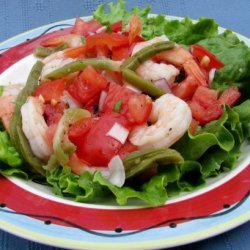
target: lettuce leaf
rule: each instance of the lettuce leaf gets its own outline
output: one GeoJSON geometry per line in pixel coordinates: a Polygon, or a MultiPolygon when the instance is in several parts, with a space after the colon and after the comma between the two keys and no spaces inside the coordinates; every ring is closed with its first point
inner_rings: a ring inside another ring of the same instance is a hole
{"type": "Polygon", "coordinates": [[[26,179],[28,178],[27,169],[24,165],[22,160],[20,156],[16,150],[11,144],[9,136],[7,132],[8,131],[0,131],[0,173],[7,176],[17,176],[26,179]]]}
{"type": "Polygon", "coordinates": [[[240,147],[243,141],[250,138],[250,100],[248,100],[233,108],[226,106],[224,114],[219,120],[211,122],[202,128],[200,128],[196,134],[192,135],[188,132],[172,147],[175,149],[185,158],[184,166],[189,161],[194,165],[200,164],[200,168],[202,177],[206,178],[210,176],[217,176],[223,171],[231,170],[235,165],[237,160],[240,155],[240,147]]]}
{"type": "Polygon", "coordinates": [[[199,18],[197,23],[193,23],[191,19],[187,17],[182,20],[183,21],[174,20],[170,21],[166,21],[165,24],[164,31],[170,40],[183,44],[188,45],[196,43],[201,40],[209,37],[213,37],[217,35],[218,33],[218,25],[213,19],[203,18],[199,18]]]}
{"type": "Polygon", "coordinates": [[[133,15],[137,15],[142,23],[143,27],[143,29],[147,27],[146,23],[148,19],[148,15],[151,9],[149,6],[144,9],[140,9],[138,6],[134,7],[131,11],[127,11],[125,8],[126,3],[122,0],[118,0],[116,5],[112,2],[107,4],[103,4],[99,5],[95,12],[94,10],[93,17],[96,19],[104,25],[108,26],[108,27],[112,24],[122,20],[124,29],[128,23],[129,23],[131,18],[133,15]]]}
{"type": "Polygon", "coordinates": [[[223,62],[225,66],[221,69],[217,71],[214,79],[212,83],[212,87],[221,91],[222,91],[229,86],[234,85],[238,85],[245,97],[246,98],[250,98],[250,81],[249,83],[250,75],[250,49],[244,42],[240,41],[236,35],[227,29],[224,33],[217,36],[199,41],[199,44],[203,46],[209,50],[213,53],[223,62]]]}

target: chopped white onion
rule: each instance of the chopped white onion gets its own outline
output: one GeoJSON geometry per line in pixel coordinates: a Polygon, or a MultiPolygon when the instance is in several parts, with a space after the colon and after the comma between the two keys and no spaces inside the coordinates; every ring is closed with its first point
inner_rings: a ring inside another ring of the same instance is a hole
{"type": "Polygon", "coordinates": [[[131,85],[127,83],[126,83],[125,87],[137,93],[142,93],[142,91],[132,85],[131,85]]]}
{"type": "Polygon", "coordinates": [[[108,178],[108,179],[112,184],[116,186],[121,187],[124,185],[125,181],[125,171],[123,163],[121,159],[118,155],[115,155],[110,161],[108,165],[108,170],[109,168],[110,175],[108,178]]]}
{"type": "Polygon", "coordinates": [[[103,110],[103,108],[104,102],[107,96],[107,92],[106,91],[102,91],[100,95],[98,107],[98,110],[102,112],[103,110]]]}
{"type": "Polygon", "coordinates": [[[124,144],[129,134],[129,130],[124,127],[120,124],[119,123],[115,123],[112,127],[107,133],[106,136],[109,136],[113,138],[123,144],[124,144]]]}
{"type": "Polygon", "coordinates": [[[97,34],[102,33],[106,31],[106,26],[103,26],[98,29],[96,31],[97,34]]]}
{"type": "Polygon", "coordinates": [[[80,103],[71,96],[68,92],[69,91],[63,91],[63,96],[61,98],[62,101],[68,104],[70,108],[77,108],[81,107],[80,103]]]}
{"type": "Polygon", "coordinates": [[[160,88],[166,93],[172,93],[171,89],[169,85],[166,80],[167,79],[161,78],[163,79],[159,79],[152,82],[156,85],[156,86],[160,88]]]}
{"type": "Polygon", "coordinates": [[[213,68],[209,71],[209,84],[213,81],[215,74],[216,70],[217,69],[213,68]]]}

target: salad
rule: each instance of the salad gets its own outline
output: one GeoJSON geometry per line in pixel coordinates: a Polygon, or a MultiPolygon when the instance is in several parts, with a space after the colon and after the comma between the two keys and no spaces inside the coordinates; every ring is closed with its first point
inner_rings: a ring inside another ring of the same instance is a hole
{"type": "Polygon", "coordinates": [[[205,186],[207,178],[215,177],[234,168],[241,153],[241,146],[250,138],[250,70],[250,49],[229,29],[219,35],[217,23],[213,19],[201,18],[194,24],[188,17],[182,20],[168,20],[162,15],[149,16],[150,8],[126,10],[124,1],[120,0],[116,4],[110,3],[106,12],[106,5],[100,5],[93,14],[93,19],[87,21],[77,17],[67,34],[43,39],[33,52],[38,61],[33,67],[25,85],[15,83],[1,87],[0,105],[7,108],[0,111],[0,116],[2,124],[0,134],[0,173],[6,176],[17,176],[27,179],[41,178],[58,195],[72,198],[79,202],[102,202],[113,197],[119,205],[126,205],[129,199],[136,199],[151,206],[162,206],[169,197],[177,196],[184,191],[191,191],[205,186]]]}

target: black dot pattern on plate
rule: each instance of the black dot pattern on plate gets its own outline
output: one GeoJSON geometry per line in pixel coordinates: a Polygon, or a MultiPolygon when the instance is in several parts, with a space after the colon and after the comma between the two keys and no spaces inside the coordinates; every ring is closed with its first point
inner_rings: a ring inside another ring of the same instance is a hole
{"type": "Polygon", "coordinates": [[[26,41],[30,41],[29,37],[28,39],[27,37],[26,41]]]}
{"type": "Polygon", "coordinates": [[[50,220],[46,220],[45,222],[44,220],[44,224],[49,225],[52,223],[50,220]]]}
{"type": "Polygon", "coordinates": [[[116,233],[121,233],[123,231],[122,228],[117,227],[115,230],[116,233]]]}
{"type": "Polygon", "coordinates": [[[2,208],[6,207],[6,204],[2,203],[0,205],[1,209],[2,208]]]}
{"type": "Polygon", "coordinates": [[[177,224],[175,223],[170,223],[169,226],[171,228],[176,228],[177,226],[177,224]]]}
{"type": "Polygon", "coordinates": [[[223,206],[225,209],[230,208],[230,205],[228,204],[224,204],[223,206]]]}

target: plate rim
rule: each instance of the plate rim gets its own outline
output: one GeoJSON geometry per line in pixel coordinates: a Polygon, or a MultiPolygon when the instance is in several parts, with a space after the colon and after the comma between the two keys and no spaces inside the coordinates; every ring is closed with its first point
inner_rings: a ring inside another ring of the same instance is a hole
{"type": "MultiPolygon", "coordinates": [[[[202,240],[218,235],[237,227],[249,221],[250,221],[250,211],[247,212],[237,217],[236,216],[231,220],[224,223],[220,224],[212,228],[218,230],[206,235],[207,230],[203,230],[205,235],[196,237],[194,236],[175,244],[166,245],[167,241],[166,243],[163,238],[162,244],[152,246],[157,247],[164,247],[166,248],[183,245],[196,242],[202,240]],[[231,224],[228,228],[225,224],[231,224]]],[[[28,229],[22,228],[21,226],[19,231],[15,230],[9,230],[1,225],[5,224],[9,224],[9,228],[16,227],[16,226],[10,223],[6,222],[0,222],[0,228],[8,233],[24,238],[22,239],[31,240],[38,243],[45,244],[58,247],[62,247],[70,249],[72,248],[72,245],[63,245],[59,243],[45,241],[47,239],[41,240],[39,238],[30,236],[21,232],[28,229]]],[[[25,36],[33,32],[52,27],[54,25],[62,24],[68,22],[73,22],[76,18],[67,19],[40,26],[26,31],[13,36],[5,40],[0,42],[0,48],[4,45],[14,41],[20,37],[25,36]]],[[[116,249],[112,247],[116,247],[119,246],[120,249],[152,249],[150,248],[144,248],[148,246],[143,246],[143,244],[149,244],[151,241],[147,242],[136,242],[136,248],[132,248],[132,245],[127,247],[127,244],[121,243],[108,243],[106,248],[102,249],[116,249]],[[143,248],[138,248],[138,246],[142,245],[143,248]]],[[[248,47],[250,44],[250,39],[246,36],[239,33],[233,31],[240,39],[247,43],[248,47]]],[[[166,18],[181,20],[185,18],[183,17],[169,15],[165,15],[165,19],[166,18]]],[[[81,241],[78,249],[82,249],[82,247],[87,247],[88,242],[84,241],[81,241]]],[[[92,15],[80,17],[86,20],[92,17],[92,15]]],[[[107,243],[97,242],[90,245],[95,244],[103,245],[107,243]]],[[[40,235],[48,238],[53,237],[45,234],[40,235]]],[[[219,26],[219,30],[227,30],[220,26],[219,26]]],[[[200,230],[198,233],[191,233],[190,235],[196,234],[200,234],[200,230]]],[[[92,248],[88,249],[96,249],[96,245],[92,248]]],[[[158,14],[149,14],[153,16],[158,14]]],[[[190,19],[193,21],[198,21],[194,19],[190,19]]],[[[61,238],[55,237],[56,240],[61,238]]],[[[19,42],[13,46],[20,44],[19,42]]],[[[35,232],[33,233],[40,234],[35,232]]]]}

